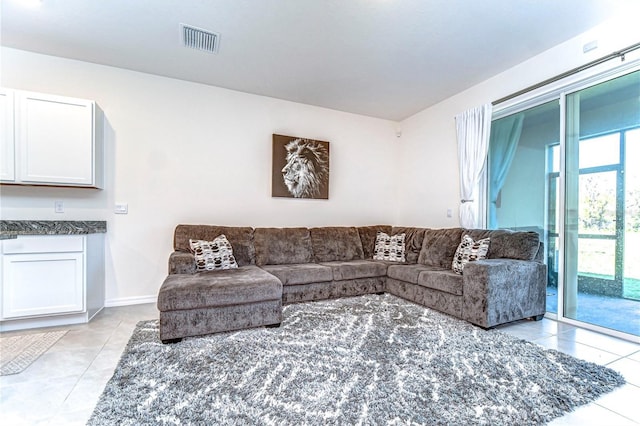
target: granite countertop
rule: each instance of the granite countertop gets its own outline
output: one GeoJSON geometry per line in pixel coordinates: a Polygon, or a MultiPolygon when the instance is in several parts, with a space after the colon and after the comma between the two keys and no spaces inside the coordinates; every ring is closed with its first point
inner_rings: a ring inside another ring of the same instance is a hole
{"type": "Polygon", "coordinates": [[[19,235],[71,235],[101,233],[106,233],[107,226],[105,221],[38,221],[22,220],[18,221],[6,220],[0,220],[0,239],[8,239],[15,238],[19,235]]]}

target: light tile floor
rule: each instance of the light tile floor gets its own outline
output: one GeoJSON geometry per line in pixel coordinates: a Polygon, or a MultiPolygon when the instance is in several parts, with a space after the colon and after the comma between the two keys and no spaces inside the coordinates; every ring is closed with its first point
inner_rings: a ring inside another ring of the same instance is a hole
{"type": "MultiPolygon", "coordinates": [[[[157,318],[158,313],[154,304],[107,308],[88,324],[56,328],[70,331],[33,364],[20,374],[0,377],[0,424],[5,425],[84,425],[90,416],[101,393],[110,377],[135,326],[138,321],[157,318]]],[[[607,365],[623,374],[628,383],[615,391],[554,421],[551,425],[640,425],[640,345],[546,319],[538,322],[522,321],[499,327],[503,331],[546,347],[556,349],[586,360],[607,365]]],[[[4,337],[18,332],[4,333],[4,337]]]]}

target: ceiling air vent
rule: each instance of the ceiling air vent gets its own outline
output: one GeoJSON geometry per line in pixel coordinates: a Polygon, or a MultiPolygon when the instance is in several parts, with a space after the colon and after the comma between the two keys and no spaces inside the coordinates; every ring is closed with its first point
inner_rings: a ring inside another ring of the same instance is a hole
{"type": "Polygon", "coordinates": [[[198,28],[184,24],[181,24],[181,30],[183,43],[185,47],[206,51],[212,53],[218,53],[220,34],[198,28]]]}

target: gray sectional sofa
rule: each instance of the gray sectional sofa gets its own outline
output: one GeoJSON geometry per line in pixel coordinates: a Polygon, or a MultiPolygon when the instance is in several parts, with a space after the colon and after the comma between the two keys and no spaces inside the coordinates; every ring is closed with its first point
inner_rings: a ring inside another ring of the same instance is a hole
{"type": "Polygon", "coordinates": [[[174,235],[174,250],[169,259],[169,275],[159,290],[160,336],[165,343],[186,337],[259,326],[277,326],[282,320],[282,304],[387,292],[486,328],[529,317],[540,319],[545,314],[546,266],[542,261],[542,247],[537,233],[502,230],[468,230],[460,228],[440,229],[389,226],[294,228],[260,228],[199,225],[177,225],[174,235]],[[210,241],[223,233],[231,244],[239,268],[219,271],[196,272],[194,257],[189,248],[189,239],[210,241]],[[455,252],[464,233],[475,239],[491,238],[487,259],[468,263],[462,275],[452,272],[451,265],[455,252]],[[405,263],[372,260],[378,230],[390,235],[405,233],[405,263]]]}

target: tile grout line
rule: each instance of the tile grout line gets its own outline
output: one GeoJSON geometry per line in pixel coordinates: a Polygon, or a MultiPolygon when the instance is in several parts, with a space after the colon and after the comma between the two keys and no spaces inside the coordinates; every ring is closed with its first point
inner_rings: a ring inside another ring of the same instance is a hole
{"type": "Polygon", "coordinates": [[[594,404],[606,410],[631,422],[635,424],[640,424],[635,420],[628,417],[618,412],[614,411],[607,407],[602,405],[597,402],[600,398],[592,402],[594,404]]]}
{"type": "Polygon", "coordinates": [[[78,385],[78,384],[84,377],[87,372],[104,349],[109,341],[115,333],[117,328],[122,324],[122,319],[119,319],[117,324],[111,328],[111,332],[100,347],[100,349],[88,364],[84,371],[80,375],[63,400],[52,415],[47,418],[47,422],[54,418],[58,415],[63,413],[62,409],[69,398],[78,385]]]}

